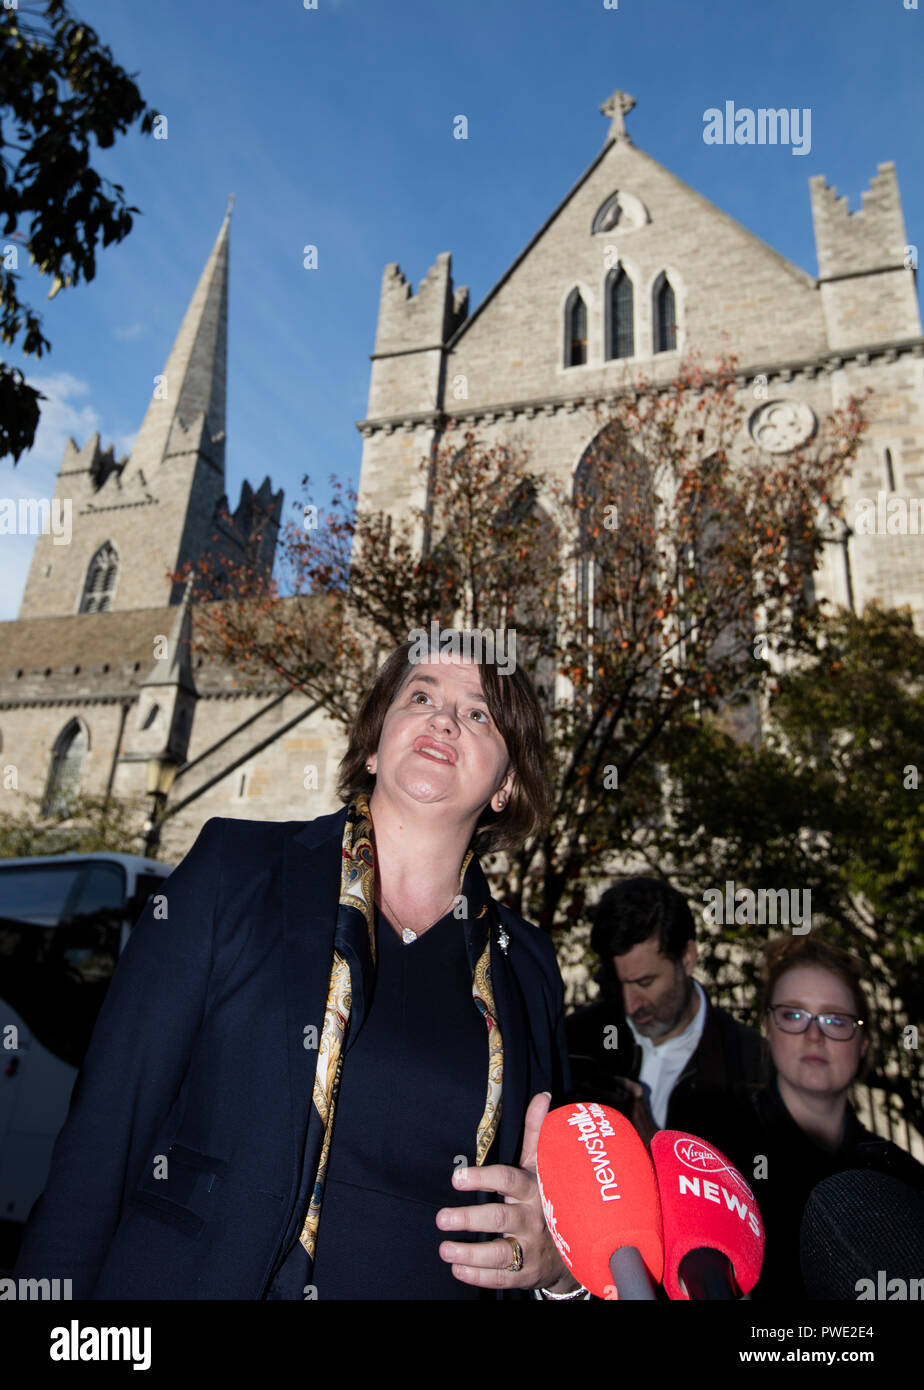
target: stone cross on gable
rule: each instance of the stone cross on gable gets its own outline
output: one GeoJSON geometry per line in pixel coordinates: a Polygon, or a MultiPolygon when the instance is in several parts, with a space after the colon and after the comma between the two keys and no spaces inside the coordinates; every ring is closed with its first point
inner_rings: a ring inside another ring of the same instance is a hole
{"type": "Polygon", "coordinates": [[[608,138],[624,139],[631,144],[631,139],[626,131],[625,116],[632,110],[636,103],[634,97],[617,89],[600,109],[603,114],[612,118],[608,138]]]}

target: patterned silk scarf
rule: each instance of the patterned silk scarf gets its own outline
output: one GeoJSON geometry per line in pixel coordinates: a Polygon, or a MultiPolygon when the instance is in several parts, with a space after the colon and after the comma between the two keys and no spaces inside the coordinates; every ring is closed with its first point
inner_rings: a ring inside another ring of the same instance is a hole
{"type": "MultiPolygon", "coordinates": [[[[373,830],[367,795],[361,794],[347,812],[342,844],[342,872],[332,966],[312,1098],[324,1129],[320,1157],[299,1242],[314,1259],[337,1099],[354,1005],[360,1003],[360,1016],[365,1016],[374,982],[375,963],[374,880],[373,830]]],[[[455,913],[466,925],[466,943],[473,972],[472,991],[474,1002],[484,1018],[488,1032],[488,1064],[486,1104],[477,1129],[475,1148],[476,1164],[482,1165],[490,1149],[500,1120],[503,1067],[503,1045],[492,992],[490,958],[490,928],[494,915],[486,884],[473,850],[467,850],[461,867],[455,913]],[[472,944],[483,934],[484,947],[477,956],[472,944]]]]}

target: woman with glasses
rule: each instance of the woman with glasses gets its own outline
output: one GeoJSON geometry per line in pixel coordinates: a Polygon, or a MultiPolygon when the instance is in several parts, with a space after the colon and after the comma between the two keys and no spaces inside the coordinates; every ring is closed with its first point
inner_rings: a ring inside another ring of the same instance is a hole
{"type": "Polygon", "coordinates": [[[847,1096],[861,1070],[870,1046],[869,1016],[858,963],[847,953],[816,938],[779,937],[770,942],[765,950],[764,1021],[771,1057],[771,1077],[767,1085],[739,1093],[739,1106],[726,1142],[715,1141],[737,1165],[757,1196],[766,1229],[766,1251],[762,1276],[752,1296],[760,1299],[789,1300],[806,1298],[800,1265],[800,1228],[804,1205],[816,1184],[840,1171],[864,1169],[888,1173],[920,1191],[924,1185],[924,1169],[909,1154],[863,1128],[847,1096]]]}

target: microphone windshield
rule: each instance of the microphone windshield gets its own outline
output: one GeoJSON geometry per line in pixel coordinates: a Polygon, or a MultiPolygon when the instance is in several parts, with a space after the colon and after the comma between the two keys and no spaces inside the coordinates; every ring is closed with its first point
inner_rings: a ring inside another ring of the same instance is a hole
{"type": "Polygon", "coordinates": [[[873,1171],[850,1170],[835,1174],[816,1185],[806,1202],[801,1225],[800,1259],[806,1291],[810,1299],[853,1300],[860,1298],[884,1299],[907,1296],[907,1288],[924,1274],[924,1199],[916,1190],[893,1176],[873,1171]]]}
{"type": "Polygon", "coordinates": [[[742,1293],[749,1293],[759,1277],[763,1259],[765,1236],[756,1199],[740,1173],[720,1151],[690,1134],[662,1129],[651,1140],[651,1155],[657,1176],[662,1213],[664,1252],[664,1288],[672,1300],[688,1300],[691,1293],[681,1286],[680,1265],[686,1255],[693,1250],[710,1249],[727,1257],[733,1267],[735,1280],[742,1293]]]}
{"type": "Polygon", "coordinates": [[[656,1179],[649,1154],[631,1123],[617,1111],[599,1103],[577,1103],[550,1111],[544,1122],[538,1139],[537,1176],[547,1226],[565,1263],[582,1285],[600,1298],[617,1297],[609,1262],[613,1252],[627,1246],[637,1249],[655,1285],[660,1282],[663,1268],[660,1209],[656,1179]]]}

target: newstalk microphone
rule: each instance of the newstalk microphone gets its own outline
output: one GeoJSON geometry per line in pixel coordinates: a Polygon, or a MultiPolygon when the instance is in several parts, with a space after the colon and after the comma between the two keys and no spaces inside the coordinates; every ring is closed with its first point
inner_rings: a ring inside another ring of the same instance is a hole
{"type": "Polygon", "coordinates": [[[601,1298],[653,1300],[663,1269],[660,1205],[654,1169],[645,1145],[629,1121],[619,1111],[598,1103],[576,1103],[548,1113],[538,1139],[537,1176],[546,1224],[566,1265],[585,1288],[601,1298]]]}
{"type": "Polygon", "coordinates": [[[690,1134],[662,1129],[651,1140],[651,1155],[657,1177],[662,1217],[664,1260],[664,1289],[673,1300],[731,1300],[751,1291],[759,1278],[766,1241],[757,1203],[744,1178],[719,1150],[690,1134]]]}

